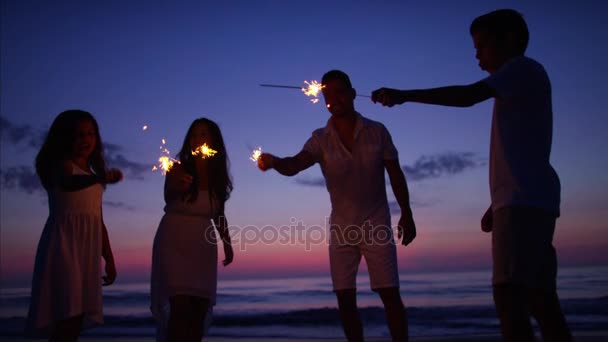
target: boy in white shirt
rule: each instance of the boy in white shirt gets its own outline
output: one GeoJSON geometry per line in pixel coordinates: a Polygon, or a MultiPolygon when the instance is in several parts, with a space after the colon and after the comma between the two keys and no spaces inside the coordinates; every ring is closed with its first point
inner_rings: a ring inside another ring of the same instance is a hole
{"type": "Polygon", "coordinates": [[[475,19],[470,28],[480,68],[488,72],[491,76],[470,85],[417,90],[401,90],[381,88],[372,92],[372,101],[391,107],[397,104],[412,102],[461,107],[467,107],[491,98],[495,98],[492,123],[490,154],[490,186],[492,203],[481,220],[482,231],[492,232],[493,278],[493,296],[501,324],[504,341],[534,341],[534,336],[529,317],[530,313],[535,317],[545,341],[571,341],[571,335],[560,306],[556,290],[557,259],[552,242],[556,219],[559,215],[560,193],[559,179],[549,160],[552,140],[552,106],[550,81],[542,65],[524,55],[529,39],[527,26],[521,14],[511,9],[492,11],[475,19]]]}

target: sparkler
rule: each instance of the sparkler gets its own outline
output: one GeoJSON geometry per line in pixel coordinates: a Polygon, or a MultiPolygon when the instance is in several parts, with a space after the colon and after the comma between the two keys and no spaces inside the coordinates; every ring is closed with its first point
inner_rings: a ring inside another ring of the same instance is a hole
{"type": "MultiPolygon", "coordinates": [[[[171,170],[172,167],[176,164],[180,164],[180,161],[175,159],[170,156],[170,151],[165,147],[166,143],[166,139],[162,138],[160,147],[161,155],[158,159],[158,165],[154,165],[151,170],[154,171],[161,170],[161,174],[164,175],[171,170]]],[[[214,156],[218,152],[212,149],[205,143],[191,152],[193,156],[201,156],[203,159],[214,156]]],[[[145,130],[147,129],[147,125],[144,125],[142,129],[145,130]]]]}
{"type": "Polygon", "coordinates": [[[148,128],[147,124],[146,126],[145,124],[142,128],[143,131],[146,131],[148,128]]]}
{"type": "MultiPolygon", "coordinates": [[[[265,87],[281,88],[294,89],[300,89],[307,96],[312,96],[315,98],[311,99],[311,103],[316,103],[319,101],[318,96],[319,93],[325,86],[321,84],[314,80],[309,83],[308,81],[303,81],[309,86],[305,88],[302,87],[286,85],[264,84],[260,84],[260,86],[265,87]]],[[[369,98],[372,96],[366,95],[357,94],[358,97],[364,97],[369,98]]]]}
{"type": "Polygon", "coordinates": [[[193,151],[192,150],[192,155],[196,155],[195,156],[199,155],[204,159],[214,156],[217,152],[218,151],[211,149],[205,142],[204,144],[198,147],[193,151]]]}
{"type": "Polygon", "coordinates": [[[252,154],[249,159],[253,161],[255,164],[258,161],[262,153],[262,151],[261,147],[256,148],[258,149],[253,150],[252,154]]]}
{"type": "Polygon", "coordinates": [[[319,93],[325,86],[313,79],[310,83],[308,81],[304,81],[305,84],[307,84],[307,87],[303,87],[284,85],[264,84],[260,84],[260,86],[265,87],[283,88],[292,89],[299,89],[307,96],[312,96],[311,102],[316,104],[319,100],[318,97],[319,93]]]}
{"type": "Polygon", "coordinates": [[[164,175],[173,167],[175,163],[179,164],[179,161],[170,157],[170,151],[163,145],[167,144],[165,138],[161,139],[162,145],[160,146],[161,154],[158,160],[158,166],[153,166],[152,171],[161,170],[161,174],[164,175]]]}
{"type": "Polygon", "coordinates": [[[325,86],[319,83],[315,80],[312,80],[311,83],[304,81],[308,86],[307,88],[301,88],[305,95],[314,97],[311,101],[312,103],[316,103],[319,101],[318,96],[319,93],[325,86]]]}

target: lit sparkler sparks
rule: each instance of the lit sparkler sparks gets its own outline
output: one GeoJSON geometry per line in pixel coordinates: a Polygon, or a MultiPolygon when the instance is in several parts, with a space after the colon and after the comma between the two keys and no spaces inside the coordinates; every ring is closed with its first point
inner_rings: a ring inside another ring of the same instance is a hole
{"type": "Polygon", "coordinates": [[[205,142],[204,144],[198,147],[193,151],[192,150],[192,155],[196,155],[195,156],[199,155],[204,159],[214,156],[217,152],[218,151],[211,149],[205,142]]]}
{"type": "Polygon", "coordinates": [[[309,86],[306,88],[301,88],[301,89],[304,93],[307,96],[312,96],[311,102],[313,103],[317,103],[319,101],[318,97],[319,93],[325,86],[319,83],[316,80],[312,80],[310,84],[308,81],[303,81],[309,86]]]}
{"type": "Polygon", "coordinates": [[[303,87],[284,85],[264,84],[260,84],[260,86],[265,87],[283,88],[294,89],[300,89],[306,96],[310,96],[315,97],[311,101],[312,103],[316,103],[319,101],[318,97],[320,92],[325,86],[322,84],[317,82],[316,80],[312,80],[309,84],[308,80],[303,82],[308,85],[307,87],[303,87]]]}
{"type": "Polygon", "coordinates": [[[252,154],[249,159],[256,163],[259,159],[262,153],[262,151],[261,147],[259,147],[253,151],[252,154]]]}
{"type": "MultiPolygon", "coordinates": [[[[308,81],[303,81],[309,86],[305,87],[302,87],[286,85],[264,84],[260,84],[260,86],[265,87],[281,88],[294,89],[300,89],[307,96],[311,96],[315,97],[310,101],[313,103],[317,103],[319,100],[318,96],[321,90],[326,86],[313,80],[309,83],[308,81]]],[[[357,94],[357,97],[363,97],[370,98],[370,95],[365,95],[357,94]]]]}
{"type": "Polygon", "coordinates": [[[145,124],[142,128],[143,131],[146,131],[148,128],[147,124],[146,126],[145,124]]]}
{"type": "Polygon", "coordinates": [[[179,161],[177,161],[168,156],[161,156],[158,160],[159,164],[157,168],[157,166],[153,166],[152,171],[157,171],[155,170],[161,169],[162,176],[168,173],[175,163],[179,163],[179,161]]]}
{"type": "Polygon", "coordinates": [[[163,145],[167,144],[165,138],[161,139],[162,145],[160,146],[161,154],[158,160],[158,165],[153,166],[152,171],[161,170],[161,174],[164,175],[177,163],[177,164],[181,163],[179,161],[170,157],[170,151],[163,145]]]}

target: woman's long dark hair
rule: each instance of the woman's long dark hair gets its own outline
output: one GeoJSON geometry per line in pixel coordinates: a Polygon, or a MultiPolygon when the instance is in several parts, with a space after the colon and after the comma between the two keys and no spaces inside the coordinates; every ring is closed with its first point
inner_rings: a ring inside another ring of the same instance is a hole
{"type": "Polygon", "coordinates": [[[193,121],[188,130],[181,149],[178,154],[178,158],[187,173],[193,177],[193,181],[183,199],[191,202],[195,201],[198,196],[198,187],[201,182],[207,182],[209,193],[210,203],[214,203],[213,199],[217,200],[220,207],[219,209],[223,209],[224,202],[227,201],[233,188],[229,173],[229,160],[223,138],[219,126],[211,120],[206,118],[200,118],[193,121]],[[199,157],[191,155],[196,146],[190,146],[190,138],[194,127],[199,124],[203,124],[208,128],[213,144],[211,148],[217,151],[217,154],[208,160],[208,178],[204,180],[199,179],[195,169],[194,159],[199,157]]]}
{"type": "Polygon", "coordinates": [[[66,110],[58,115],[53,122],[42,146],[36,157],[35,164],[37,174],[41,182],[45,189],[49,190],[55,185],[57,172],[60,172],[62,164],[71,157],[78,123],[84,121],[89,120],[95,128],[96,142],[95,146],[88,160],[88,164],[91,170],[98,176],[104,178],[106,169],[102,141],[100,136],[99,127],[97,122],[91,113],[81,110],[66,110]]]}

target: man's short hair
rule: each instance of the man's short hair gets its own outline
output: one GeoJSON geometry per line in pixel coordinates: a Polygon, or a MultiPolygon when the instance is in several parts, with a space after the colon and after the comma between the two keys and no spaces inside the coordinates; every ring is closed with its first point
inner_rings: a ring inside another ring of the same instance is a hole
{"type": "Polygon", "coordinates": [[[339,80],[343,82],[344,84],[350,88],[352,88],[352,85],[348,75],[344,72],[340,70],[332,70],[327,72],[323,75],[321,83],[324,84],[331,80],[339,80]]]}

